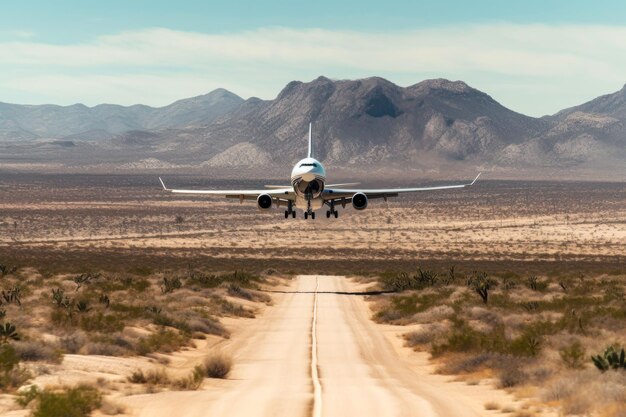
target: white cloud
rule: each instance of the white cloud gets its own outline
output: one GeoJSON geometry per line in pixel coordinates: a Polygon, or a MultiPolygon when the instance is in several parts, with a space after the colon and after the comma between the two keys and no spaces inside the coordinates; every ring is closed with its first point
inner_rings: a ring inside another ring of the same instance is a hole
{"type": "Polygon", "coordinates": [[[0,76],[0,100],[8,102],[7,97],[39,97],[62,103],[82,101],[92,104],[104,102],[163,104],[188,95],[200,94],[220,85],[244,96],[256,95],[272,99],[285,83],[293,79],[308,79],[321,74],[340,78],[379,75],[403,85],[416,83],[426,77],[439,76],[464,80],[516,110],[535,115],[554,111],[582,100],[619,88],[626,80],[626,26],[611,26],[490,24],[469,26],[445,27],[409,31],[365,32],[313,29],[267,28],[237,33],[215,34],[190,33],[159,28],[103,36],[90,43],[58,45],[25,41],[0,43],[0,66],[9,70],[0,76]]]}

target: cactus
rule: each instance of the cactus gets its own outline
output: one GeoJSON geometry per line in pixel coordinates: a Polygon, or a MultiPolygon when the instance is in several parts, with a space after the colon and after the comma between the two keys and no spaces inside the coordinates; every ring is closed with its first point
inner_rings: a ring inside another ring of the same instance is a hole
{"type": "Polygon", "coordinates": [[[99,298],[99,303],[104,305],[106,309],[108,309],[110,305],[110,300],[107,294],[101,294],[99,298]]]}
{"type": "Polygon", "coordinates": [[[539,306],[539,303],[536,301],[530,301],[522,304],[525,309],[530,312],[530,311],[534,311],[538,310],[539,306]]]}
{"type": "Polygon", "coordinates": [[[182,283],[180,279],[181,278],[176,277],[174,278],[170,278],[164,277],[163,280],[161,287],[161,292],[164,294],[170,293],[177,289],[178,289],[182,287],[182,283]]]}
{"type": "Polygon", "coordinates": [[[438,280],[438,275],[436,272],[429,270],[423,270],[419,267],[417,274],[415,278],[418,284],[418,287],[435,286],[438,280]]]}
{"type": "Polygon", "coordinates": [[[516,286],[517,285],[515,281],[509,277],[506,277],[502,278],[502,286],[504,290],[508,291],[514,289],[516,286]]]}
{"type": "Polygon", "coordinates": [[[526,342],[528,349],[532,356],[534,356],[539,352],[541,343],[539,339],[531,336],[526,341],[526,342]]]}
{"type": "Polygon", "coordinates": [[[16,330],[16,327],[9,323],[5,323],[4,325],[0,325],[0,344],[6,344],[10,340],[19,340],[20,337],[16,330]]]}
{"type": "Polygon", "coordinates": [[[467,281],[467,285],[473,289],[481,298],[484,304],[488,304],[489,290],[496,284],[493,280],[488,278],[486,273],[482,272],[475,272],[467,281]]]}
{"type": "Polygon", "coordinates": [[[91,309],[86,301],[81,301],[83,300],[76,302],[76,311],[80,313],[86,313],[90,311],[91,309]]]}
{"type": "Polygon", "coordinates": [[[17,267],[13,266],[14,267],[7,266],[9,265],[0,264],[0,275],[4,276],[7,275],[14,273],[16,270],[17,272],[17,267]]]}
{"type": "Polygon", "coordinates": [[[621,369],[626,370],[626,353],[623,347],[619,353],[615,346],[609,346],[602,355],[597,355],[591,357],[594,364],[600,371],[604,372],[610,369],[616,370],[621,369]]]}
{"type": "Polygon", "coordinates": [[[21,288],[19,287],[15,287],[9,290],[2,290],[0,294],[2,299],[1,301],[0,299],[0,304],[2,304],[2,300],[3,302],[8,304],[13,303],[18,304],[16,305],[21,306],[21,288]]]}
{"type": "Polygon", "coordinates": [[[69,308],[72,303],[72,302],[65,294],[64,290],[60,288],[55,288],[57,289],[52,289],[52,295],[53,301],[56,305],[57,307],[62,308],[69,308]]]}
{"type": "Polygon", "coordinates": [[[148,306],[147,308],[146,306],[146,311],[151,314],[157,315],[161,314],[162,308],[154,306],[148,306]]]}
{"type": "Polygon", "coordinates": [[[74,283],[77,285],[76,290],[77,292],[82,286],[83,285],[89,283],[89,282],[100,277],[100,274],[94,274],[89,273],[85,274],[82,274],[73,278],[74,283]]]}

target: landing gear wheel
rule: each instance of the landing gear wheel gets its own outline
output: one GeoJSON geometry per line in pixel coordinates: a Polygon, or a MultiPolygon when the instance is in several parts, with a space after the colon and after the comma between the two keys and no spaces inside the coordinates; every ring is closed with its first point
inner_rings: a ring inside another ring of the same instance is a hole
{"type": "Polygon", "coordinates": [[[285,213],[285,218],[287,219],[288,218],[290,213],[288,213],[290,212],[286,210],[285,213]]]}
{"type": "Polygon", "coordinates": [[[315,212],[312,212],[311,215],[311,219],[313,219],[314,221],[315,217],[315,212]]]}
{"type": "Polygon", "coordinates": [[[326,212],[326,217],[329,218],[330,218],[331,214],[331,212],[329,211],[326,212]]]}
{"type": "Polygon", "coordinates": [[[336,210],[334,213],[334,216],[337,220],[338,216],[338,212],[336,210]]]}
{"type": "Polygon", "coordinates": [[[292,213],[292,218],[296,218],[296,213],[297,212],[293,211],[292,211],[291,215],[292,213]]]}
{"type": "Polygon", "coordinates": [[[304,212],[304,219],[308,219],[308,213],[306,212],[304,212]]]}

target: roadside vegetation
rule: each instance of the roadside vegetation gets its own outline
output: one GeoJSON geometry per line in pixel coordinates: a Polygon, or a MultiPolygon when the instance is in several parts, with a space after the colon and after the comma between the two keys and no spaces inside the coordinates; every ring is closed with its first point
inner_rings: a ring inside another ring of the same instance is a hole
{"type": "Polygon", "coordinates": [[[220,320],[225,317],[254,318],[260,304],[271,304],[271,298],[259,289],[261,285],[273,285],[273,278],[240,271],[216,273],[195,269],[158,271],[147,268],[129,268],[127,272],[45,273],[32,268],[17,268],[0,263],[0,393],[17,394],[17,404],[31,409],[33,416],[83,416],[102,406],[114,409],[97,389],[87,385],[45,388],[41,389],[36,385],[28,386],[63,362],[65,354],[118,356],[131,358],[145,356],[143,363],[160,363],[161,367],[138,369],[128,375],[127,383],[144,385],[149,392],[157,389],[198,390],[205,378],[226,378],[234,365],[228,355],[212,355],[198,359],[198,363],[184,375],[180,369],[171,375],[162,367],[170,362],[169,355],[211,337],[216,340],[229,338],[229,333],[220,320]]]}
{"type": "Polygon", "coordinates": [[[479,271],[460,271],[453,267],[447,270],[420,268],[412,272],[384,273],[378,279],[378,287],[391,293],[373,297],[375,304],[374,319],[380,322],[402,325],[412,325],[413,330],[404,335],[407,345],[418,351],[429,352],[442,373],[459,375],[470,383],[486,378],[493,379],[498,387],[509,389],[519,395],[558,409],[564,415],[597,415],[618,417],[626,415],[626,299],[625,295],[626,273],[618,271],[608,274],[554,274],[549,276],[525,275],[508,272],[490,274],[479,271]]]}

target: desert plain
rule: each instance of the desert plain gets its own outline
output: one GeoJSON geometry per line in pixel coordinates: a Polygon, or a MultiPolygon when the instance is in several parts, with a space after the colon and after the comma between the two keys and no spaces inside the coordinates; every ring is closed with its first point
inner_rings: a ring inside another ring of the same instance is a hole
{"type": "MultiPolygon", "coordinates": [[[[156,174],[132,175],[11,173],[2,173],[0,185],[0,253],[3,321],[15,327],[15,338],[6,331],[1,343],[19,359],[4,373],[0,414],[14,416],[41,415],[48,399],[87,398],[85,412],[95,415],[165,416],[243,415],[248,416],[487,416],[626,415],[626,371],[600,370],[590,358],[626,344],[626,187],[625,183],[492,180],[487,176],[472,188],[375,200],[362,212],[340,207],[339,219],[328,219],[320,212],[316,220],[284,219],[282,208],[259,211],[253,202],[172,195],[161,190],[156,174]]],[[[211,179],[201,176],[170,175],[164,178],[172,187],[257,188],[281,182],[277,179],[211,179]]]]}

